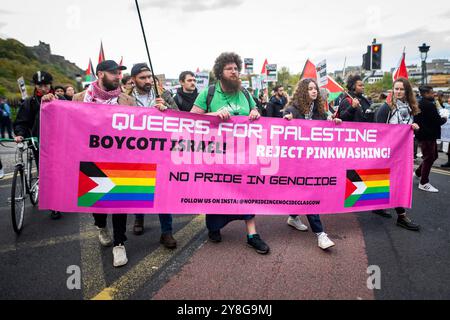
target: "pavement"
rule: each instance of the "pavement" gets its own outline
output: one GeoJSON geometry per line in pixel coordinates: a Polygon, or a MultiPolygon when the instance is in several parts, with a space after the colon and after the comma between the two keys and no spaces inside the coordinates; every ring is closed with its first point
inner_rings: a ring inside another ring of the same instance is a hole
{"type": "MultiPolygon", "coordinates": [[[[46,212],[40,212],[28,203],[23,232],[18,236],[12,231],[8,201],[11,179],[9,174],[0,183],[0,289],[0,299],[97,299],[101,300],[118,299],[195,299],[229,300],[234,299],[267,300],[339,299],[360,300],[413,299],[450,299],[450,293],[450,227],[449,194],[450,172],[437,167],[447,160],[442,152],[431,175],[431,183],[441,190],[437,195],[417,190],[417,180],[414,186],[413,209],[407,211],[409,216],[423,227],[420,232],[413,232],[397,227],[394,219],[383,218],[369,212],[322,216],[325,230],[337,246],[325,251],[318,248],[316,236],[310,231],[302,233],[287,226],[285,216],[257,216],[257,230],[272,249],[268,255],[259,255],[245,244],[245,224],[241,221],[232,222],[222,230],[223,243],[208,242],[203,215],[174,215],[174,235],[178,242],[177,250],[166,249],[159,244],[159,221],[157,216],[147,215],[145,219],[146,232],[141,236],[132,235],[133,215],[128,218],[128,240],[126,245],[129,263],[120,269],[112,267],[112,249],[100,247],[91,214],[64,214],[61,220],[51,220],[46,212]],[[368,289],[368,266],[378,266],[381,272],[381,289],[368,289]],[[80,286],[74,289],[70,286],[73,267],[80,270],[80,286]]],[[[7,174],[14,164],[13,154],[0,148],[0,152],[7,174]]]]}

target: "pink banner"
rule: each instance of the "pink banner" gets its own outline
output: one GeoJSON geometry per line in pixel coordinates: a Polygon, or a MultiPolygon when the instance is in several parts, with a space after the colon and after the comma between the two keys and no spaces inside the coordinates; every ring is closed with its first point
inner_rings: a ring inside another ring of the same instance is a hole
{"type": "Polygon", "coordinates": [[[40,209],[51,209],[65,212],[130,213],[157,213],[192,214],[201,213],[224,214],[325,214],[364,211],[383,208],[410,207],[412,198],[413,136],[409,126],[362,123],[346,123],[339,125],[326,121],[286,120],[282,119],[264,118],[252,122],[246,117],[235,117],[223,123],[217,117],[136,107],[113,106],[59,101],[43,104],[41,111],[40,174],[40,209]]]}

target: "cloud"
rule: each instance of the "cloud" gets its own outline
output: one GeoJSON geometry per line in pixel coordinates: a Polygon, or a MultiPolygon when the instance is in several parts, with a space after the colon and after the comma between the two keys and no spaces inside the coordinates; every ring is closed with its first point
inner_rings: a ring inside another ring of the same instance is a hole
{"type": "MultiPolygon", "coordinates": [[[[170,1],[164,0],[146,0],[139,4],[140,8],[143,9],[153,8],[154,9],[170,9],[175,10],[180,9],[186,12],[200,12],[218,10],[233,7],[239,6],[243,4],[244,0],[174,0],[170,1]]],[[[136,5],[132,5],[133,10],[136,5]]]]}

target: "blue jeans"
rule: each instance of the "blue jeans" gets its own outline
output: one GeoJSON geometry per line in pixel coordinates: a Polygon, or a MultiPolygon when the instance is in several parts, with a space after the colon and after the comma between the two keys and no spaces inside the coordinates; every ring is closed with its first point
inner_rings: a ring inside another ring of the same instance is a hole
{"type": "MultiPolygon", "coordinates": [[[[161,233],[164,234],[168,233],[172,233],[172,215],[170,214],[159,214],[159,217],[161,229],[161,233]]],[[[144,219],[144,214],[136,214],[136,219],[144,219]]]]}
{"type": "MultiPolygon", "coordinates": [[[[325,230],[323,230],[323,226],[321,222],[320,215],[306,215],[307,218],[313,232],[316,233],[321,233],[325,230]]],[[[294,218],[298,216],[299,215],[291,215],[292,218],[294,218]]]]}

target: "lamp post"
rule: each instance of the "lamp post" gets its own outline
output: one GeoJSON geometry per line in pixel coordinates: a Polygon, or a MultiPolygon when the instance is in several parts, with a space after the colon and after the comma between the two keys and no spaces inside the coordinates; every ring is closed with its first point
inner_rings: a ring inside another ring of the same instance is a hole
{"type": "Polygon", "coordinates": [[[427,46],[424,42],[423,45],[419,47],[420,53],[421,51],[422,69],[422,83],[423,85],[427,84],[427,77],[426,62],[428,51],[429,53],[430,46],[427,46]]]}

